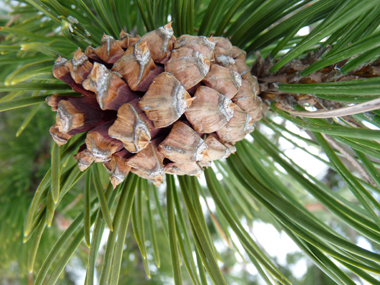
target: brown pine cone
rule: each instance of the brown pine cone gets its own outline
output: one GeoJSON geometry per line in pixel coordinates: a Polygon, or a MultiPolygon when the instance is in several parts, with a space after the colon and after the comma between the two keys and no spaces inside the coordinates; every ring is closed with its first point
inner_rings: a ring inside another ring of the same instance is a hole
{"type": "Polygon", "coordinates": [[[56,123],[49,131],[58,145],[63,145],[75,134],[88,131],[86,142],[79,150],[75,158],[81,171],[89,167],[92,162],[102,162],[111,175],[110,179],[114,187],[122,182],[130,171],[159,185],[162,181],[165,173],[181,175],[200,175],[203,167],[210,165],[211,161],[225,158],[236,151],[234,144],[253,130],[253,122],[262,119],[262,102],[258,94],[258,84],[256,78],[250,74],[249,69],[245,62],[246,53],[237,47],[233,46],[227,38],[183,35],[176,40],[170,23],[140,37],[132,37],[123,31],[120,35],[120,39],[116,40],[110,36],[104,35],[98,48],[88,47],[84,53],[79,48],[71,60],[58,58],[53,68],[54,76],[68,84],[77,92],[82,93],[82,97],[65,97],[56,94],[46,99],[53,111],[57,111],[56,123]]]}

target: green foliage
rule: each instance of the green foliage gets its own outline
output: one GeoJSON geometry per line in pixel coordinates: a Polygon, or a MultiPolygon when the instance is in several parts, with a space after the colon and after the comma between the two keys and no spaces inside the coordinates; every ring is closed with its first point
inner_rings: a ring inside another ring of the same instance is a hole
{"type": "MultiPolygon", "coordinates": [[[[23,276],[27,276],[27,260],[29,246],[22,246],[23,221],[34,190],[40,179],[42,174],[48,168],[48,163],[46,159],[49,155],[49,144],[48,139],[44,134],[51,121],[49,117],[45,114],[36,121],[34,130],[28,129],[18,138],[15,139],[15,133],[6,132],[9,130],[16,130],[22,122],[25,113],[18,111],[10,113],[1,113],[1,127],[2,135],[0,139],[0,165],[2,170],[0,173],[0,178],[2,182],[0,188],[0,202],[1,212],[0,235],[2,240],[1,249],[3,253],[0,258],[0,274],[3,275],[8,270],[16,276],[18,272],[23,272],[23,276]],[[17,261],[17,268],[12,269],[15,265],[17,261]],[[34,131],[36,135],[30,135],[34,131]]],[[[50,246],[46,247],[42,247],[41,251],[46,253],[50,246]]],[[[41,240],[44,246],[51,237],[46,240],[41,240]]],[[[41,257],[38,263],[41,264],[41,257]]],[[[48,108],[43,108],[46,112],[48,108]]]]}
{"type": "MultiPolygon", "coordinates": [[[[29,268],[36,284],[55,284],[62,277],[66,265],[77,257],[87,270],[86,284],[93,284],[96,278],[103,284],[163,284],[172,276],[176,284],[229,284],[247,279],[258,283],[256,278],[243,273],[240,278],[221,271],[220,260],[226,270],[236,262],[234,255],[253,265],[266,284],[355,284],[354,280],[360,279],[379,285],[380,206],[377,199],[379,193],[380,123],[378,110],[330,119],[310,119],[293,116],[274,103],[267,102],[272,113],[253,132],[250,139],[237,143],[237,153],[205,170],[205,182],[201,185],[196,178],[167,176],[164,189],[160,189],[132,174],[114,191],[110,185],[105,170],[94,165],[82,174],[71,157],[84,141],[84,134],[73,137],[67,146],[50,148],[49,128],[54,116],[43,103],[45,97],[54,93],[78,96],[71,88],[55,79],[51,73],[51,65],[57,56],[71,57],[76,49],[99,45],[103,33],[117,37],[121,29],[141,35],[172,20],[176,37],[186,33],[230,37],[232,43],[247,51],[249,63],[256,59],[255,50],[275,61],[269,72],[275,72],[311,51],[321,54],[321,58],[300,72],[303,77],[330,65],[339,65],[338,72],[346,74],[358,67],[376,60],[379,54],[380,1],[350,0],[303,1],[247,0],[180,0],[112,1],[98,0],[12,0],[9,15],[1,11],[0,127],[0,182],[0,235],[1,239],[0,274],[13,270],[7,277],[12,278],[19,273],[25,278],[29,268]],[[257,219],[271,223],[279,231],[284,231],[313,262],[303,280],[297,280],[266,253],[245,225],[257,219]],[[285,139],[298,149],[302,149],[329,167],[331,185],[323,184],[290,158],[279,146],[278,139],[285,139]],[[373,250],[368,250],[356,245],[358,235],[371,242],[373,250]],[[54,223],[58,218],[73,222],[62,233],[54,223]],[[296,134],[288,128],[290,123],[309,131],[309,136],[296,134]],[[308,210],[307,202],[317,203],[327,210],[320,213],[308,210]],[[101,240],[106,227],[111,230],[103,253],[101,240]],[[301,143],[317,148],[326,158],[317,156],[301,143]],[[312,28],[309,34],[302,36],[296,33],[305,26],[312,28]],[[226,251],[220,252],[214,241],[226,243],[226,251]],[[152,281],[141,281],[143,270],[152,281]],[[275,116],[282,117],[286,125],[277,123],[275,116]],[[207,203],[210,198],[216,206],[211,209],[207,203]],[[337,190],[334,186],[342,181],[345,185],[337,190]],[[272,135],[259,131],[266,128],[272,135]]],[[[375,77],[357,80],[310,84],[279,84],[278,91],[288,94],[306,93],[315,95],[315,99],[333,106],[349,103],[367,102],[379,96],[379,78],[375,77]]],[[[296,104],[294,110],[305,110],[296,104]]]]}

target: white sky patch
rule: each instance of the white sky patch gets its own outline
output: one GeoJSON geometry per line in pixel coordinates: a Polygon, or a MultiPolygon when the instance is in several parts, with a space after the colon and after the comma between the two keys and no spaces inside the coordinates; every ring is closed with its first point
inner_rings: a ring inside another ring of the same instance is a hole
{"type": "Polygon", "coordinates": [[[241,263],[243,263],[243,259],[242,258],[239,254],[238,252],[234,252],[236,253],[234,254],[237,261],[241,263]]]}
{"type": "Polygon", "coordinates": [[[229,228],[229,230],[228,228],[231,238],[240,252],[242,253],[244,252],[244,248],[241,244],[238,238],[234,232],[229,228]]]}
{"type": "Polygon", "coordinates": [[[249,134],[248,133],[245,137],[245,139],[251,143],[253,142],[253,139],[251,135],[249,134]]]}
{"type": "Polygon", "coordinates": [[[302,130],[294,124],[288,121],[287,121],[285,125],[287,129],[291,132],[293,132],[293,133],[301,136],[305,138],[310,138],[305,131],[302,130]]]}
{"type": "Polygon", "coordinates": [[[286,173],[286,171],[281,165],[276,162],[274,164],[277,169],[283,173],[286,173]]]}
{"type": "Polygon", "coordinates": [[[307,271],[307,263],[305,258],[301,258],[301,259],[297,261],[297,263],[290,265],[289,268],[291,269],[292,273],[295,278],[300,279],[304,276],[307,271]]]}
{"type": "Polygon", "coordinates": [[[248,265],[247,263],[246,269],[250,274],[254,275],[258,274],[258,272],[256,268],[253,264],[249,263],[248,265]]]}
{"type": "Polygon", "coordinates": [[[200,200],[201,207],[203,212],[208,212],[207,206],[204,199],[202,198],[204,197],[200,197],[199,201],[200,200]]]}
{"type": "Polygon", "coordinates": [[[310,33],[310,29],[309,26],[308,26],[301,28],[297,33],[296,35],[299,36],[305,36],[309,34],[310,33]]]}
{"type": "Polygon", "coordinates": [[[317,108],[313,106],[305,106],[305,109],[308,111],[317,111],[317,108]]]}
{"type": "MultiPolygon", "coordinates": [[[[201,186],[203,187],[207,187],[207,184],[204,173],[202,172],[200,176],[200,178],[198,178],[198,180],[201,186]]],[[[216,166],[215,168],[212,162],[211,166],[212,166],[214,171],[217,173],[218,171],[216,168],[216,166]]]]}
{"type": "MultiPolygon", "coordinates": [[[[279,149],[281,150],[290,158],[297,164],[304,169],[311,175],[316,177],[320,177],[324,175],[329,168],[322,162],[316,158],[309,154],[303,150],[295,146],[287,140],[280,137],[279,140],[279,149]]],[[[316,147],[308,145],[305,141],[297,138],[286,132],[282,132],[283,135],[288,138],[295,143],[302,147],[306,148],[308,151],[317,156],[321,156],[323,159],[328,160],[324,153],[321,153],[316,147]]],[[[311,139],[306,132],[300,129],[292,123],[286,121],[286,127],[290,132],[308,139],[311,139]]],[[[269,136],[273,135],[273,131],[267,127],[263,126],[261,130],[263,134],[269,136]]],[[[276,117],[272,119],[278,124],[282,124],[283,120],[284,119],[276,117]]]]}
{"type": "Polygon", "coordinates": [[[367,127],[374,130],[379,130],[379,128],[378,127],[374,125],[369,122],[365,121],[362,121],[363,124],[367,127]]]}
{"type": "Polygon", "coordinates": [[[205,199],[208,199],[206,200],[209,207],[212,212],[215,212],[216,211],[216,207],[213,199],[209,197],[205,199]]]}
{"type": "Polygon", "coordinates": [[[284,119],[278,116],[274,116],[276,117],[271,118],[273,122],[278,123],[276,124],[281,124],[284,120],[284,119]]]}
{"type": "Polygon", "coordinates": [[[359,281],[355,281],[355,284],[362,285],[372,285],[372,284],[362,279],[361,278],[361,282],[359,281]]]}
{"type": "Polygon", "coordinates": [[[294,148],[293,144],[291,143],[287,140],[281,137],[279,139],[279,143],[282,150],[294,148]]]}
{"type": "Polygon", "coordinates": [[[360,247],[365,249],[369,251],[373,251],[373,249],[371,245],[368,241],[368,240],[361,236],[358,236],[357,239],[357,245],[360,247]]]}
{"type": "MultiPolygon", "coordinates": [[[[320,150],[317,148],[311,145],[306,145],[305,148],[311,153],[315,155],[319,155],[322,158],[326,158],[328,157],[324,155],[324,152],[323,155],[321,155],[320,150]]],[[[307,144],[304,142],[303,142],[303,143],[307,144]]]]}
{"type": "Polygon", "coordinates": [[[102,238],[100,243],[99,254],[103,254],[105,250],[105,246],[107,242],[110,231],[109,230],[106,226],[105,229],[103,233],[102,238]]]}
{"type": "MultiPolygon", "coordinates": [[[[0,8],[5,11],[9,12],[11,11],[10,6],[5,3],[2,1],[0,4],[0,8]]],[[[16,1],[11,1],[11,3],[9,3],[13,6],[16,6],[18,2],[16,1]]],[[[21,6],[26,6],[26,4],[25,3],[21,3],[20,7],[21,6]]]]}
{"type": "Polygon", "coordinates": [[[283,231],[279,232],[270,224],[268,224],[261,222],[253,222],[253,232],[259,244],[263,246],[268,253],[269,254],[274,257],[277,257],[277,261],[282,265],[286,266],[287,264],[286,259],[286,255],[290,253],[300,252],[301,251],[291,238],[286,235],[283,231]]]}
{"type": "Polygon", "coordinates": [[[209,197],[206,197],[207,200],[207,205],[204,199],[201,195],[200,197],[200,203],[202,208],[203,214],[204,212],[207,216],[209,213],[209,212],[208,208],[209,207],[211,211],[211,212],[215,212],[216,208],[215,204],[213,199],[209,197]]]}
{"type": "Polygon", "coordinates": [[[297,164],[302,168],[306,170],[310,175],[315,176],[319,176],[326,173],[328,169],[328,167],[322,162],[300,149],[289,149],[284,152],[287,156],[288,156],[297,164]]]}
{"type": "Polygon", "coordinates": [[[319,42],[326,42],[329,38],[330,37],[326,37],[324,38],[319,42]]]}
{"type": "Polygon", "coordinates": [[[219,253],[225,252],[227,249],[226,243],[225,242],[221,240],[218,240],[214,242],[214,245],[216,249],[219,253]]]}
{"type": "Polygon", "coordinates": [[[259,244],[263,246],[265,249],[271,256],[276,257],[277,261],[282,265],[291,269],[293,276],[298,279],[301,279],[307,271],[307,262],[306,258],[300,258],[295,264],[289,265],[287,263],[286,256],[291,253],[302,252],[289,236],[287,236],[285,232],[281,231],[280,234],[271,224],[267,224],[260,222],[254,222],[253,226],[255,234],[257,238],[259,244]]]}
{"type": "MultiPolygon", "coordinates": [[[[287,264],[286,256],[293,253],[302,252],[289,236],[288,237],[284,231],[278,232],[272,225],[263,222],[255,221],[252,227],[248,232],[249,234],[258,245],[264,248],[267,253],[274,258],[276,258],[277,262],[283,266],[290,268],[294,277],[300,279],[303,277],[307,270],[307,261],[306,257],[298,259],[297,263],[290,265],[287,264]]],[[[234,265],[232,272],[236,274],[242,270],[247,270],[250,274],[254,275],[258,274],[257,270],[254,265],[250,262],[248,257],[238,239],[236,235],[230,230],[232,240],[233,240],[241,253],[248,262],[248,264],[243,264],[242,258],[235,252],[235,258],[237,259],[238,263],[234,265]]],[[[259,284],[265,284],[265,282],[259,278],[259,284]]],[[[247,230],[245,223],[242,223],[244,228],[247,230]]]]}
{"type": "Polygon", "coordinates": [[[68,265],[65,268],[66,271],[70,273],[71,276],[75,278],[75,283],[76,285],[80,285],[84,284],[86,273],[86,271],[82,266],[81,262],[78,258],[74,256],[70,261],[68,265]]]}
{"type": "Polygon", "coordinates": [[[309,146],[305,141],[298,138],[286,132],[282,132],[282,134],[284,137],[284,139],[288,139],[292,142],[301,147],[307,147],[309,146]]]}
{"type": "Polygon", "coordinates": [[[261,125],[260,128],[260,133],[267,136],[271,136],[274,135],[274,132],[269,128],[264,125],[261,125]]]}

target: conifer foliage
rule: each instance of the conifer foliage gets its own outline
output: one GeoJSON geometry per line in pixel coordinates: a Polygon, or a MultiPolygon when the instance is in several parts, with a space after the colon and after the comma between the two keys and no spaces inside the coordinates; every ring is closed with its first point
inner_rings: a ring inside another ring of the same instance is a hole
{"type": "MultiPolygon", "coordinates": [[[[251,223],[256,216],[266,213],[275,227],[287,234],[332,283],[348,285],[360,279],[379,285],[380,204],[377,199],[380,187],[380,116],[379,107],[380,1],[338,0],[178,0],[123,1],[119,0],[22,0],[7,2],[8,11],[1,17],[0,69],[0,113],[19,115],[31,105],[16,135],[38,135],[54,113],[46,108],[46,102],[56,114],[56,122],[50,129],[53,142],[50,150],[41,142],[41,148],[51,159],[39,185],[20,186],[27,198],[33,191],[29,207],[10,207],[15,193],[11,182],[0,186],[0,206],[7,210],[0,214],[7,222],[0,226],[0,233],[9,249],[16,238],[19,221],[23,217],[23,241],[27,250],[17,251],[26,259],[30,284],[58,284],[66,266],[74,256],[80,256],[86,267],[86,284],[117,284],[123,276],[125,246],[129,250],[132,236],[147,276],[151,276],[149,264],[155,263],[157,267],[170,265],[175,284],[190,282],[194,284],[231,284],[229,276],[222,271],[219,261],[223,259],[215,244],[211,229],[215,229],[231,251],[254,265],[266,284],[291,284],[294,279],[279,268],[257,242],[245,223],[251,223]],[[292,160],[275,139],[285,140],[323,163],[344,182],[343,190],[336,190],[321,182],[292,160]],[[330,221],[337,219],[342,226],[371,243],[372,249],[363,249],[352,236],[348,237],[330,221]],[[320,205],[328,215],[319,215],[305,205],[305,197],[320,205]],[[102,255],[100,245],[106,226],[110,233],[102,255]],[[59,226],[63,230],[55,241],[51,242],[51,233],[59,226]],[[320,157],[301,144],[318,148],[326,156],[320,157]],[[302,130],[301,135],[289,129],[289,124],[302,130]],[[309,28],[308,34],[298,34],[301,28],[309,28]],[[7,217],[17,210],[17,219],[7,217]],[[208,207],[211,198],[215,207],[208,207]]],[[[17,160],[0,153],[7,163],[21,165],[19,154],[14,144],[8,148],[17,160]]],[[[0,147],[10,138],[0,137],[0,147]]],[[[19,258],[20,269],[26,269],[19,258]]],[[[26,205],[23,197],[18,205],[26,205]]],[[[47,127],[45,139],[50,137],[47,127]]]]}

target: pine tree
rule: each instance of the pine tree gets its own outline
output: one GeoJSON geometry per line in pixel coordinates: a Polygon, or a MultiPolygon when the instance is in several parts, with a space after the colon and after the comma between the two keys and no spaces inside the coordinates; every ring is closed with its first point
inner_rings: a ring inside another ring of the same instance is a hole
{"type": "Polygon", "coordinates": [[[324,283],[355,284],[354,280],[365,280],[371,284],[378,284],[380,254],[376,253],[380,238],[379,169],[379,65],[379,46],[380,2],[349,0],[301,1],[247,0],[111,1],[95,0],[27,0],[9,2],[10,12],[1,16],[0,99],[1,124],[0,155],[2,169],[0,192],[2,252],[0,267],[23,273],[31,284],[58,284],[67,264],[75,258],[84,263],[87,271],[86,284],[118,284],[124,284],[127,272],[144,272],[151,277],[149,263],[170,270],[176,284],[231,284],[233,279],[222,271],[218,261],[229,259],[216,249],[215,240],[223,240],[232,251],[252,263],[267,284],[292,284],[292,276],[267,255],[241,220],[250,222],[259,215],[266,216],[274,226],[288,235],[319,269],[308,269],[324,283]],[[281,148],[278,139],[286,140],[328,166],[333,178],[321,182],[292,160],[281,148]],[[162,107],[170,95],[159,95],[159,104],[156,95],[164,88],[173,90],[180,87],[183,108],[173,110],[162,107]],[[171,31],[170,21],[174,36],[164,42],[166,54],[156,55],[160,42],[154,35],[163,27],[171,31]],[[245,130],[236,139],[229,139],[221,130],[238,115],[242,117],[239,123],[227,125],[245,130]],[[203,148],[198,159],[197,150],[188,142],[196,139],[197,146],[204,141],[209,151],[234,152],[226,158],[211,156],[203,148]],[[128,58],[129,54],[149,52],[151,58],[149,70],[142,69],[141,61],[128,58]],[[192,150],[193,160],[187,161],[183,154],[173,157],[163,150],[184,147],[179,154],[192,150]],[[101,263],[97,265],[101,239],[107,227],[110,231],[101,263]],[[101,140],[107,151],[100,154],[90,146],[89,139],[101,140]],[[360,236],[370,241],[373,251],[358,246],[355,239],[360,236]],[[126,135],[128,121],[133,131],[142,120],[146,131],[126,135]],[[201,115],[203,124],[209,113],[218,118],[215,125],[201,124],[196,119],[201,115]],[[232,75],[236,89],[233,94],[227,94],[227,74],[232,75]],[[161,169],[158,177],[140,167],[153,164],[161,169]],[[315,203],[329,212],[324,214],[314,212],[306,201],[315,203]],[[215,110],[202,104],[211,99],[218,104],[215,110]],[[133,253],[135,263],[126,265],[127,253],[133,253]],[[252,85],[249,92],[238,95],[244,84],[252,85]],[[331,184],[337,181],[345,183],[338,192],[331,184]],[[181,141],[170,136],[181,127],[181,141]],[[315,155],[308,146],[316,147],[325,157],[315,155]],[[303,130],[301,135],[286,127],[291,125],[303,130]],[[298,33],[305,26],[311,30],[305,36],[298,33]],[[106,91],[102,90],[104,77],[110,82],[106,91]],[[214,115],[222,106],[227,116],[214,115]],[[50,111],[45,101],[58,113],[54,127],[55,113],[50,111]],[[18,135],[18,140],[7,134],[10,129],[18,135]],[[203,75],[188,83],[197,71],[203,75]],[[159,134],[165,138],[154,142],[154,134],[159,134]],[[195,176],[203,171],[204,183],[195,176]],[[216,208],[207,205],[211,198],[216,208]],[[246,99],[251,105],[239,102],[246,99]]]}

